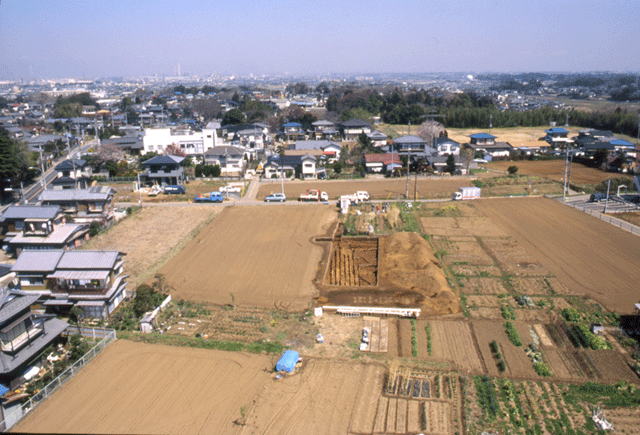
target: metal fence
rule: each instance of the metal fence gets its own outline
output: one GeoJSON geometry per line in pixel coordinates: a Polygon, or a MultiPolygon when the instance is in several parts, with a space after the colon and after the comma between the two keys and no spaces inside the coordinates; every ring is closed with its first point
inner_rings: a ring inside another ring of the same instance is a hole
{"type": "Polygon", "coordinates": [[[591,209],[586,207],[582,207],[569,203],[564,203],[578,210],[586,213],[590,215],[598,218],[610,224],[630,232],[635,235],[640,236],[640,228],[637,226],[619,219],[602,213],[596,210],[591,209]]]}
{"type": "MultiPolygon", "coordinates": [[[[67,332],[74,334],[79,334],[87,338],[104,336],[101,340],[78,360],[29,399],[28,401],[21,405],[22,412],[22,416],[11,423],[7,422],[6,430],[8,430],[49,396],[71,378],[85,365],[89,362],[102,350],[109,344],[116,339],[116,331],[103,328],[97,328],[91,333],[92,328],[79,328],[74,326],[70,326],[67,332]],[[74,328],[76,332],[73,332],[74,328]]],[[[5,423],[4,421],[0,423],[1,428],[5,428],[5,423]]]]}

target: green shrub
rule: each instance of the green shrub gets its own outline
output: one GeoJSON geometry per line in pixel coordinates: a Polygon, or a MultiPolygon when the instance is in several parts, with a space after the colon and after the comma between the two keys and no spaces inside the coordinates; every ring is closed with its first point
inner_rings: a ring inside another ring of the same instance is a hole
{"type": "Polygon", "coordinates": [[[411,319],[412,329],[412,336],[411,340],[412,344],[412,353],[413,357],[418,357],[418,350],[417,329],[417,323],[415,319],[411,319]]]}
{"type": "Polygon", "coordinates": [[[427,345],[428,355],[431,356],[432,354],[432,349],[431,330],[430,325],[428,322],[426,326],[425,325],[425,330],[427,337],[427,345]]]}
{"type": "Polygon", "coordinates": [[[597,336],[591,332],[589,326],[582,324],[578,324],[580,325],[575,325],[575,327],[582,339],[590,348],[594,350],[611,349],[611,345],[605,340],[601,337],[597,336]]]}
{"type": "Polygon", "coordinates": [[[507,321],[504,325],[505,327],[506,332],[511,342],[516,346],[522,346],[522,342],[519,333],[512,322],[507,321]]]}
{"type": "Polygon", "coordinates": [[[574,308],[569,307],[569,308],[562,309],[561,314],[566,321],[573,322],[578,322],[580,321],[582,317],[578,310],[574,308]]]}
{"type": "Polygon", "coordinates": [[[552,373],[545,363],[541,362],[537,362],[533,364],[533,367],[537,374],[541,376],[547,377],[551,377],[552,373]]]}
{"type": "Polygon", "coordinates": [[[515,320],[516,316],[514,308],[508,305],[503,305],[501,308],[503,318],[507,320],[515,320]]]}

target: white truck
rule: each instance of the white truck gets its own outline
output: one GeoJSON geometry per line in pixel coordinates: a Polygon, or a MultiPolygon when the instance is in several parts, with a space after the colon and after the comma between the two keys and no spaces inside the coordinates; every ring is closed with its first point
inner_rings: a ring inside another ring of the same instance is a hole
{"type": "Polygon", "coordinates": [[[326,192],[313,189],[308,189],[306,194],[301,194],[299,198],[300,201],[318,201],[316,202],[324,201],[328,201],[328,195],[326,192]]]}
{"type": "Polygon", "coordinates": [[[452,200],[470,200],[480,198],[481,193],[481,189],[477,187],[461,187],[458,192],[455,192],[452,197],[452,200]]]}
{"type": "Polygon", "coordinates": [[[363,202],[367,201],[371,198],[370,197],[367,191],[357,191],[356,193],[348,195],[343,195],[339,198],[342,200],[350,200],[352,205],[356,205],[363,202]]]}

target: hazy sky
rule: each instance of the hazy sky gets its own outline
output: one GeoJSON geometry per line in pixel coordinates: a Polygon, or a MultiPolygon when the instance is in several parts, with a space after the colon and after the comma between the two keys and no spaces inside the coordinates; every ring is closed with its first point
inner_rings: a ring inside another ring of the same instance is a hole
{"type": "Polygon", "coordinates": [[[268,1],[238,0],[2,0],[0,7],[0,79],[153,75],[174,75],[179,62],[183,74],[278,74],[423,72],[640,71],[640,4],[638,0],[414,0],[380,0],[268,1]]]}

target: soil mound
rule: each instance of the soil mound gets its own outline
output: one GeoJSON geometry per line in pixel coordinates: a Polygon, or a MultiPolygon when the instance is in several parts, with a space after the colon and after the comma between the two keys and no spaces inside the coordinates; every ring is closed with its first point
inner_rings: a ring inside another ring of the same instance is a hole
{"type": "Polygon", "coordinates": [[[458,313],[460,309],[459,300],[449,286],[444,272],[440,267],[440,262],[434,255],[429,244],[419,234],[402,232],[388,236],[381,251],[380,266],[380,278],[390,285],[421,294],[424,298],[421,302],[422,307],[425,311],[446,314],[458,313]]]}

